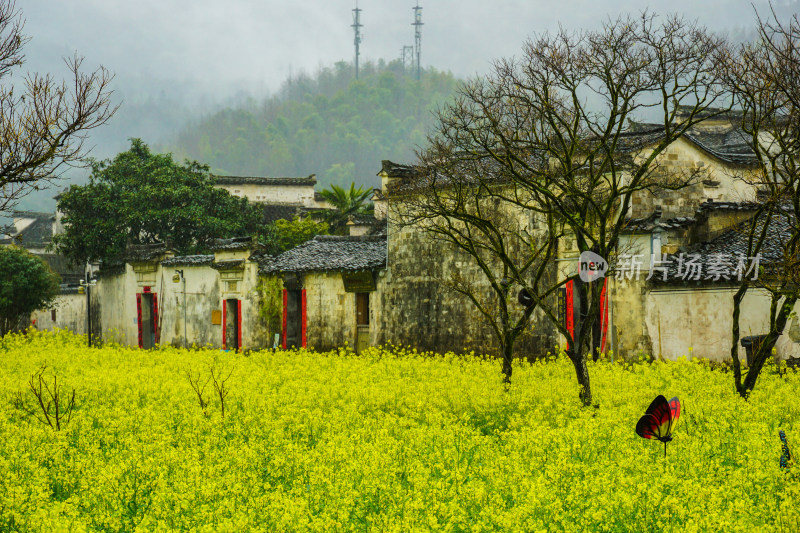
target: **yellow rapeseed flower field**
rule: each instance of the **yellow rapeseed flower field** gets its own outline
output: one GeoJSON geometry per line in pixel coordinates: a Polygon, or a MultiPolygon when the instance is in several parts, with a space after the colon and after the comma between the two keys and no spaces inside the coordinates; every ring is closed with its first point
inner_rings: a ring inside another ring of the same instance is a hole
{"type": "Polygon", "coordinates": [[[800,531],[800,471],[779,468],[781,428],[800,453],[800,374],[775,367],[766,368],[749,402],[734,395],[731,375],[701,362],[619,364],[604,362],[590,365],[598,408],[579,408],[573,368],[564,357],[532,364],[517,363],[509,390],[502,385],[498,361],[467,355],[429,356],[392,346],[355,356],[351,352],[269,351],[244,354],[166,348],[149,351],[112,346],[86,349],[84,339],[65,333],[6,336],[0,343],[0,531],[397,531],[800,531]],[[680,397],[684,410],[665,459],[662,443],[638,438],[633,428],[656,394],[680,397]],[[62,406],[75,388],[75,407],[59,432],[37,418],[29,381],[44,364],[43,383],[51,388],[56,375],[62,406]],[[224,418],[210,371],[226,389],[224,418]],[[187,376],[203,391],[204,409],[187,376]]]}

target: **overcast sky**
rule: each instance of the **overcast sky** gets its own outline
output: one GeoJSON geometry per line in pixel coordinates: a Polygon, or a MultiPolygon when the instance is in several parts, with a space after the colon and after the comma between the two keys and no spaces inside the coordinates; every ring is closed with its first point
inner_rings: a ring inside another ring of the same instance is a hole
{"type": "MultiPolygon", "coordinates": [[[[46,72],[64,77],[63,58],[77,53],[85,57],[84,70],[91,71],[101,64],[116,74],[114,102],[123,106],[108,124],[92,132],[90,143],[93,157],[104,159],[128,148],[129,137],[140,137],[156,149],[169,150],[176,133],[204,115],[249,96],[262,97],[276,90],[291,74],[313,74],[318,68],[353,59],[352,0],[15,0],[26,21],[23,32],[32,39],[25,47],[26,63],[22,71],[46,72]]],[[[608,18],[645,9],[661,14],[676,12],[718,31],[752,28],[754,17],[753,4],[762,13],[768,9],[768,0],[422,0],[422,63],[464,78],[487,72],[493,59],[518,54],[527,36],[558,28],[559,23],[570,29],[593,28],[608,18]]],[[[361,61],[399,58],[403,46],[414,43],[413,10],[416,0],[359,0],[363,36],[361,61]]],[[[52,210],[52,191],[26,197],[29,209],[52,210]]],[[[773,0],[782,17],[800,11],[800,0],[773,0]]],[[[84,180],[87,172],[76,168],[58,185],[61,189],[71,180],[84,180]]]]}
{"type": "MultiPolygon", "coordinates": [[[[17,0],[26,20],[25,32],[33,39],[26,48],[29,70],[55,71],[62,56],[77,52],[86,57],[87,68],[102,64],[116,73],[120,84],[142,82],[144,93],[150,79],[160,88],[164,82],[186,83],[218,100],[239,89],[258,93],[275,90],[290,73],[313,73],[316,69],[353,56],[352,10],[355,0],[17,0]]],[[[590,27],[607,17],[640,10],[646,7],[657,13],[678,12],[716,29],[750,26],[754,17],[750,0],[673,0],[669,1],[613,0],[423,0],[422,65],[449,71],[462,77],[486,71],[493,58],[517,54],[526,36],[558,27],[559,22],[570,28],[590,27]]],[[[413,0],[360,0],[363,28],[362,59],[398,58],[403,45],[413,45],[413,0]]],[[[798,0],[775,0],[782,10],[797,10],[798,0]]],[[[766,0],[751,0],[762,11],[767,5],[766,0]]]]}

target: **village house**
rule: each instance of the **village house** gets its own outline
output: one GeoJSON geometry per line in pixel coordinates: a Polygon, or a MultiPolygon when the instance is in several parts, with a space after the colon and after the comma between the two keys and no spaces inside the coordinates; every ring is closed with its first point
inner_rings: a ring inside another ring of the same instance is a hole
{"type": "Polygon", "coordinates": [[[303,244],[274,258],[265,257],[259,271],[267,279],[275,280],[282,288],[282,347],[312,347],[319,350],[327,350],[350,344],[358,352],[369,346],[381,344],[384,340],[381,327],[384,322],[382,298],[385,286],[387,239],[385,235],[318,236],[303,244]]]}
{"type": "Polygon", "coordinates": [[[259,317],[257,264],[252,254],[258,247],[251,237],[213,241],[211,255],[174,256],[163,244],[130,247],[123,263],[101,267],[97,275],[97,285],[92,291],[92,333],[96,338],[148,349],[160,344],[171,344],[177,346],[209,346],[227,349],[262,348],[269,334],[259,317]]]}
{"type": "Polygon", "coordinates": [[[269,223],[279,219],[291,220],[296,216],[304,216],[308,215],[314,217],[332,208],[329,203],[315,188],[317,183],[316,176],[313,174],[306,177],[253,177],[231,176],[214,176],[215,186],[227,190],[231,195],[244,198],[253,203],[261,205],[264,210],[264,222],[269,223]]]}
{"type": "MultiPolygon", "coordinates": [[[[747,148],[740,131],[731,125],[730,119],[706,120],[668,148],[660,160],[661,171],[695,175],[693,185],[677,190],[642,191],[635,196],[617,258],[610,258],[616,268],[604,281],[604,350],[620,357],[633,357],[644,354],[673,360],[685,354],[720,361],[729,360],[733,296],[737,286],[735,267],[745,250],[742,224],[754,215],[760,191],[751,176],[755,166],[754,154],[747,148]],[[663,253],[674,268],[681,255],[701,254],[700,279],[685,280],[674,271],[662,282],[663,253]],[[724,254],[729,274],[721,277],[709,276],[709,261],[724,254]],[[651,272],[651,262],[658,270],[651,272]]],[[[435,241],[420,228],[402,227],[389,207],[387,277],[383,330],[384,336],[434,351],[469,349],[484,352],[497,351],[497,342],[484,317],[480,316],[468,298],[447,288],[442,282],[454,268],[477,283],[486,283],[470,258],[435,241]]],[[[541,356],[567,342],[543,316],[534,314],[531,324],[515,345],[516,356],[541,356]]],[[[769,301],[767,292],[752,288],[745,299],[740,324],[743,337],[767,332],[769,301]]],[[[405,190],[413,190],[414,167],[384,161],[380,175],[384,184],[381,196],[402,204],[405,190]]],[[[778,358],[800,357],[800,324],[796,315],[775,347],[778,358]]],[[[577,274],[579,254],[574,241],[566,237],[559,245],[558,269],[561,279],[577,274]]],[[[642,158],[661,133],[645,126],[630,135],[629,143],[642,158]]],[[[569,282],[562,291],[563,309],[559,319],[566,322],[568,315],[577,316],[578,311],[569,282]]],[[[774,243],[779,241],[780,225],[769,226],[774,243]]],[[[743,257],[745,270],[752,269],[755,258],[743,257]]],[[[520,224],[537,225],[520,214],[520,224]]],[[[745,359],[745,349],[740,346],[740,358],[745,359]]]]}
{"type": "MultiPolygon", "coordinates": [[[[248,238],[217,241],[209,255],[176,256],[163,246],[131,248],[123,264],[102,266],[91,299],[92,332],[96,337],[145,348],[160,344],[211,346],[226,349],[253,349],[277,347],[309,347],[325,350],[348,344],[358,350],[392,340],[424,350],[495,352],[497,342],[487,323],[468,299],[443,283],[453,272],[478,284],[485,282],[469,258],[433,239],[422,228],[398,224],[396,214],[404,199],[397,192],[413,186],[415,167],[384,161],[380,170],[381,186],[373,191],[374,217],[352,216],[348,223],[349,236],[319,236],[277,257],[268,257],[248,238]]],[[[609,258],[613,267],[603,282],[603,348],[615,357],[637,357],[640,353],[673,360],[685,354],[721,361],[729,359],[732,306],[737,264],[752,272],[754,258],[743,258],[743,225],[753,216],[759,201],[759,187],[751,180],[755,158],[728,119],[706,120],[670,146],[660,159],[662,171],[695,175],[693,185],[677,190],[642,191],[634,196],[617,257],[609,258]],[[699,253],[699,277],[688,278],[679,271],[678,260],[699,253]],[[718,263],[725,256],[727,275],[709,276],[718,263]]],[[[258,178],[216,177],[218,185],[265,207],[265,220],[312,213],[327,207],[314,191],[314,175],[304,178],[258,178]]],[[[567,341],[538,310],[515,345],[516,356],[533,358],[548,354],[567,341]]],[[[748,293],[739,326],[744,337],[766,332],[769,303],[766,293],[756,288],[748,293]]],[[[562,276],[575,275],[579,259],[574,239],[563,238],[552,271],[562,276]]],[[[794,316],[776,346],[778,358],[800,357],[800,324],[794,316]]],[[[644,125],[629,135],[630,149],[642,158],[660,133],[644,125]]],[[[561,291],[560,321],[578,312],[569,283],[561,291]]],[[[533,215],[520,210],[512,215],[531,232],[544,230],[533,215]]],[[[778,243],[782,226],[769,227],[778,243]]],[[[85,321],[74,329],[85,332],[85,321]]]]}

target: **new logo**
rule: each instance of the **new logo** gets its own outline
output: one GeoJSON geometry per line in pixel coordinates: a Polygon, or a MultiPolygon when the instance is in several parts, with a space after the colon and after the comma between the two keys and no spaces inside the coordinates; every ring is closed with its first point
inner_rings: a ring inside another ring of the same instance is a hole
{"type": "Polygon", "coordinates": [[[608,262],[596,253],[589,251],[585,251],[580,254],[578,271],[580,279],[584,282],[588,283],[600,278],[604,277],[608,269],[608,262]]]}

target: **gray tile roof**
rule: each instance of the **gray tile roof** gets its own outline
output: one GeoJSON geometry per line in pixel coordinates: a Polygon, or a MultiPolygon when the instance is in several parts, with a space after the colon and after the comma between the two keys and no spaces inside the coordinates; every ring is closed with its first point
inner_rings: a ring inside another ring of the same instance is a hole
{"type": "Polygon", "coordinates": [[[652,214],[647,217],[629,219],[624,226],[623,231],[628,232],[650,232],[657,228],[665,230],[685,228],[697,222],[696,217],[677,217],[661,220],[661,208],[657,208],[652,214]]]}
{"type": "Polygon", "coordinates": [[[699,130],[694,130],[686,134],[686,138],[705,151],[726,162],[741,165],[749,165],[757,162],[755,154],[751,148],[747,145],[747,137],[741,129],[734,128],[730,130],[722,132],[711,132],[699,130]]]}
{"type": "MultiPolygon", "coordinates": [[[[731,275],[727,281],[723,275],[717,279],[712,279],[715,275],[711,274],[714,268],[720,268],[728,272],[734,272],[740,257],[747,257],[748,234],[751,220],[745,220],[733,228],[706,242],[693,245],[683,251],[684,264],[693,254],[700,270],[700,279],[686,280],[687,276],[679,276],[680,253],[668,257],[668,266],[667,283],[678,284],[724,283],[736,282],[736,276],[731,275]]],[[[785,210],[775,214],[769,224],[765,241],[760,252],[760,266],[779,268],[783,261],[784,247],[797,226],[796,215],[790,210],[785,210]]],[[[758,221],[757,232],[761,229],[766,221],[766,215],[762,215],[758,221]]],[[[653,277],[658,282],[663,282],[663,273],[660,272],[653,277]]],[[[747,267],[751,266],[748,260],[747,267]]]]}
{"type": "Polygon", "coordinates": [[[251,184],[256,185],[285,186],[313,186],[317,183],[315,173],[305,177],[258,177],[236,176],[214,176],[213,178],[216,184],[226,186],[251,184]]]}
{"type": "Polygon", "coordinates": [[[36,256],[45,261],[54,272],[60,276],[62,284],[76,284],[86,276],[82,265],[76,265],[69,259],[63,255],[48,253],[36,254],[36,256]]]}
{"type": "Polygon", "coordinates": [[[220,261],[212,263],[211,267],[217,270],[241,270],[244,266],[244,262],[243,258],[242,260],[236,260],[220,261]]]}
{"type": "Polygon", "coordinates": [[[720,202],[711,200],[707,200],[699,206],[698,213],[717,210],[740,211],[757,211],[760,205],[755,202],[720,202]]]}
{"type": "MultiPolygon", "coordinates": [[[[683,138],[708,154],[728,164],[751,166],[757,162],[755,155],[746,144],[746,136],[740,129],[734,128],[718,132],[696,128],[687,132],[683,138]]],[[[617,151],[620,155],[634,153],[661,140],[664,136],[664,127],[653,124],[640,124],[632,127],[630,131],[621,134],[618,140],[617,151]]],[[[424,175],[414,166],[397,164],[384,159],[381,171],[394,178],[401,178],[398,183],[392,185],[391,192],[412,192],[433,183],[430,177],[424,175]]],[[[482,162],[482,171],[492,174],[492,180],[497,182],[508,181],[501,166],[491,171],[492,163],[482,162]]],[[[530,153],[530,165],[544,164],[544,159],[540,160],[541,153],[530,153]]],[[[467,185],[471,180],[470,175],[471,171],[465,167],[460,183],[467,185]]],[[[447,180],[438,176],[436,185],[447,185],[447,180]]],[[[472,181],[479,182],[473,175],[472,181]]],[[[591,140],[587,139],[586,143],[591,145],[591,140]]]]}
{"type": "Polygon", "coordinates": [[[3,231],[8,232],[8,237],[0,240],[0,244],[16,244],[28,248],[35,248],[44,247],[52,241],[52,237],[53,229],[52,224],[55,217],[54,213],[47,213],[27,211],[13,211],[11,216],[15,219],[34,219],[25,229],[16,234],[14,225],[7,226],[3,231]]]}
{"type": "Polygon", "coordinates": [[[105,263],[101,264],[100,270],[96,274],[99,278],[118,275],[126,273],[126,263],[114,262],[112,263],[105,263]]]}
{"type": "Polygon", "coordinates": [[[386,264],[387,243],[386,236],[316,236],[315,238],[295,248],[273,258],[264,258],[260,265],[259,273],[268,274],[288,272],[296,273],[318,271],[352,271],[373,270],[384,268],[386,264]]]}
{"type": "Polygon", "coordinates": [[[244,250],[251,249],[257,246],[257,244],[254,238],[247,236],[249,237],[239,237],[224,239],[215,239],[211,242],[210,249],[215,251],[232,250],[244,250]]]}
{"type": "Polygon", "coordinates": [[[348,217],[348,223],[352,222],[355,225],[371,225],[375,223],[377,219],[375,218],[373,214],[354,213],[348,217]]]}
{"type": "Polygon", "coordinates": [[[175,266],[197,266],[210,265],[214,260],[215,255],[211,254],[209,255],[194,255],[178,256],[162,261],[161,264],[168,267],[175,266]]]}
{"type": "Polygon", "coordinates": [[[377,174],[385,173],[390,177],[409,178],[414,177],[417,173],[415,168],[413,166],[395,163],[389,160],[383,160],[381,171],[377,174]]]}
{"type": "Polygon", "coordinates": [[[164,243],[152,243],[154,244],[133,245],[129,245],[120,259],[125,262],[149,262],[158,259],[168,251],[164,243]]]}
{"type": "Polygon", "coordinates": [[[686,228],[696,223],[705,217],[712,211],[746,211],[753,212],[757,211],[759,204],[755,202],[716,202],[712,200],[707,200],[701,204],[696,211],[695,215],[690,217],[676,217],[668,219],[661,219],[661,208],[657,207],[649,216],[640,218],[632,218],[627,220],[623,231],[632,232],[650,232],[657,228],[665,230],[686,228]]]}
{"type": "Polygon", "coordinates": [[[291,221],[295,216],[299,216],[302,214],[303,210],[301,205],[283,204],[264,204],[262,210],[263,214],[262,223],[269,224],[282,219],[291,221]]]}

